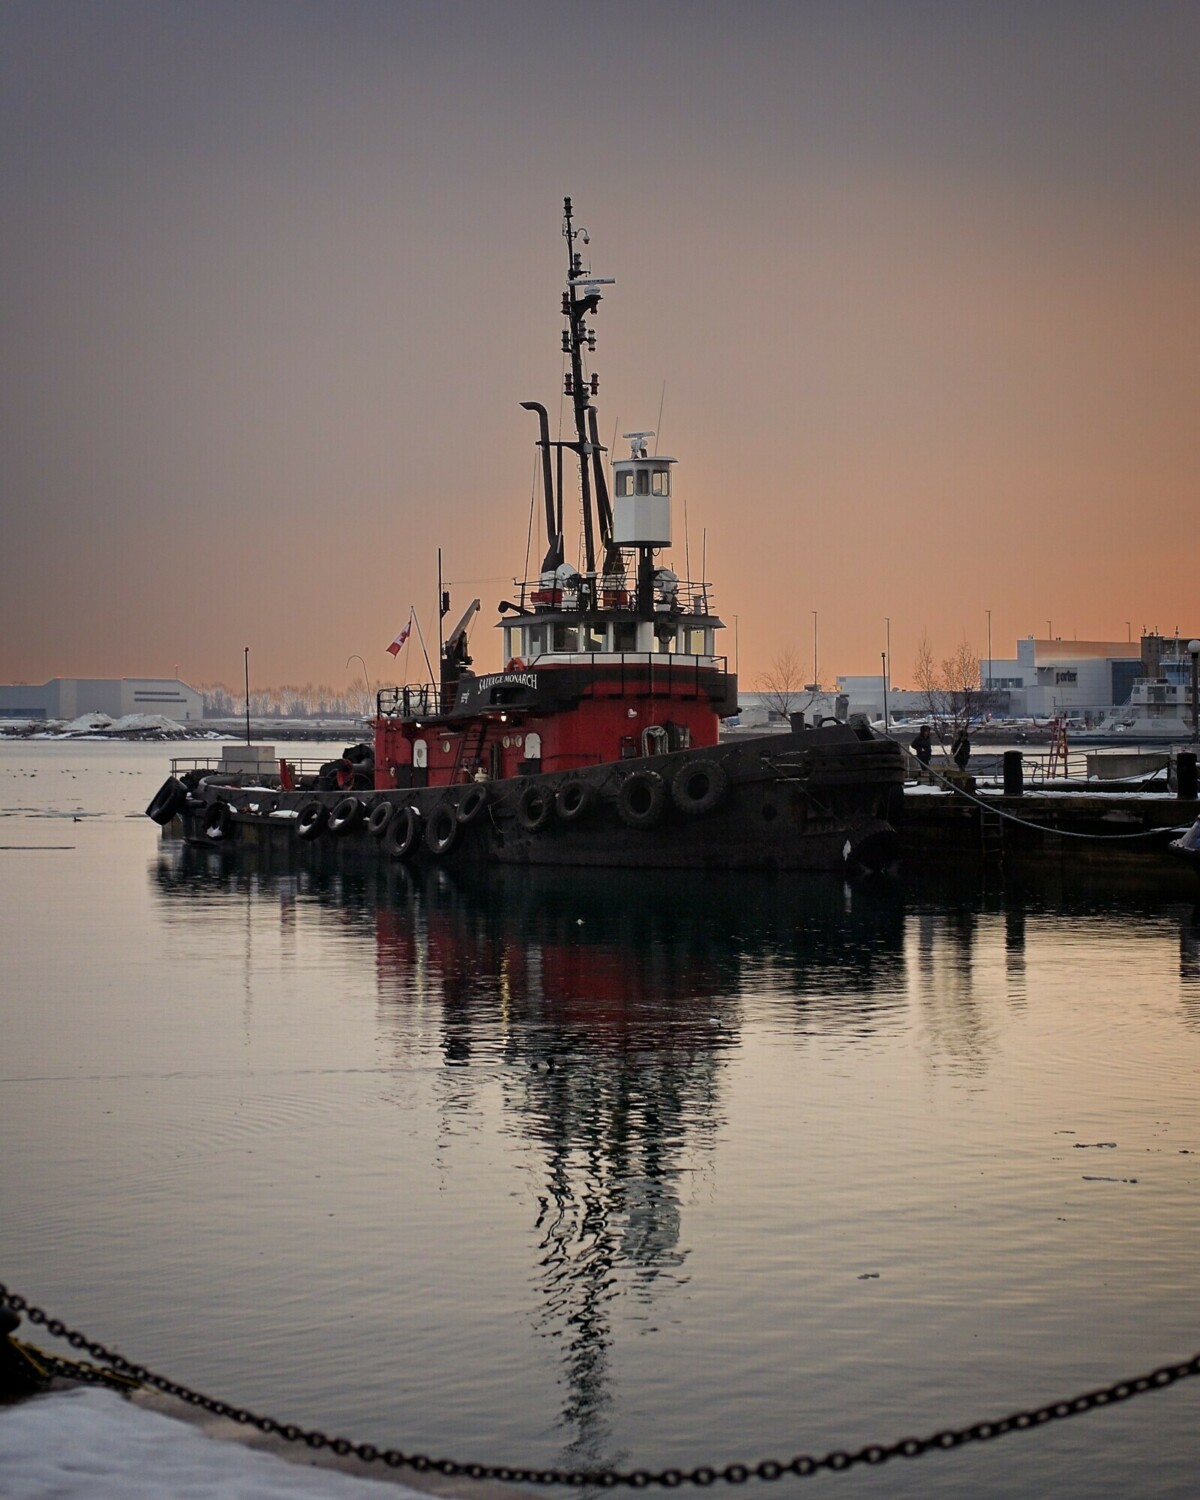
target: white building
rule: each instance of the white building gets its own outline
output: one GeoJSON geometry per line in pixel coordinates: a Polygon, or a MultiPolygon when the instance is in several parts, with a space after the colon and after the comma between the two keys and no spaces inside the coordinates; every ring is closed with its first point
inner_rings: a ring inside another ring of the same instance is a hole
{"type": "MultiPolygon", "coordinates": [[[[1145,674],[1154,675],[1152,666],[1142,666],[1152,658],[1157,663],[1155,644],[1162,645],[1160,637],[1144,637],[1141,643],[1052,639],[1029,636],[1017,642],[1016,657],[980,661],[981,684],[995,716],[1049,718],[1060,714],[1094,723],[1110,706],[1128,703],[1133,680],[1145,674]]],[[[848,697],[850,714],[861,713],[876,721],[883,717],[883,677],[875,675],[838,677],[837,688],[848,697]]],[[[889,686],[888,708],[893,718],[912,719],[928,713],[928,696],[917,690],[889,686]]]]}
{"type": "Polygon", "coordinates": [[[103,713],[114,720],[135,714],[160,715],[180,723],[194,722],[203,718],[203,697],[197,690],[177,679],[124,678],[120,679],[76,679],[56,678],[42,684],[0,684],[0,718],[70,721],[87,713],[103,713]]]}

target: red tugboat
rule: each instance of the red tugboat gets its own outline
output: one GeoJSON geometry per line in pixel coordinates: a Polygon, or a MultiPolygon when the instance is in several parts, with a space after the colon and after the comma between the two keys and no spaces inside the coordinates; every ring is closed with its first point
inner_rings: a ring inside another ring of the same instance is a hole
{"type": "Polygon", "coordinates": [[[651,432],[628,433],[629,455],[613,459],[611,497],[594,403],[599,377],[584,372],[584,351],[595,350],[594,319],[607,282],[584,267],[569,197],[562,226],[568,255],[561,350],[570,358],[563,384],[573,412],[573,435],[552,441],[546,407],[522,402],[537,417],[547,549],[539,572],[499,605],[505,667],[492,673],[474,673],[467,632],[480,606],[475,599],[442,646],[439,682],[384,689],[378,694],[374,744],[337,780],[328,775],[300,788],[265,784],[259,775],[192,773],[167,782],[146,811],[161,824],[182,818],[184,836],[201,843],[283,841],[348,856],[608,867],[837,870],[884,866],[895,858],[895,819],[902,802],[904,759],[898,744],[836,722],[722,743],[721,721],[737,712],[737,682],[715,640],[724,623],[713,611],[708,583],[680,579],[661,559],[672,541],[671,508],[675,460],[650,449],[651,432]],[[564,514],[567,489],[582,521],[569,563],[564,514]]]}

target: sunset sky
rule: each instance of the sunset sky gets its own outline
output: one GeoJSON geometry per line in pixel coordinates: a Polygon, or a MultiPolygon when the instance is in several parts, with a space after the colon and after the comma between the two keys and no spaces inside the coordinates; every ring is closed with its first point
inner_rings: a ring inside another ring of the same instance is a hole
{"type": "Polygon", "coordinates": [[[564,4],[525,0],[204,0],[6,0],[0,11],[0,272],[4,311],[0,680],[163,674],[239,683],[247,644],[255,683],[351,681],[361,654],[374,680],[406,675],[384,650],[413,606],[434,638],[437,547],[459,611],[478,593],[477,666],[499,664],[495,606],[525,569],[536,429],[522,399],[560,409],[561,198],[572,195],[597,274],[615,277],[596,320],[600,435],[661,424],[660,450],[678,458],[675,570],[709,577],[747,688],[786,646],[810,667],[816,611],[819,676],[878,671],[889,619],[895,683],[906,685],[923,631],[940,657],[965,637],[979,654],[1009,655],[1025,634],[1120,640],[1143,629],[1200,631],[1195,536],[1200,484],[1200,6],[1194,3],[714,3],[564,4]]]}

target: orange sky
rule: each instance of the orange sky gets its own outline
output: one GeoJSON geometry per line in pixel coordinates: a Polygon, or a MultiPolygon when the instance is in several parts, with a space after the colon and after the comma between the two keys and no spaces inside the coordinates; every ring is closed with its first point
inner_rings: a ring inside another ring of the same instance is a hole
{"type": "Polygon", "coordinates": [[[414,603],[433,637],[438,545],[458,610],[480,594],[476,663],[496,665],[495,606],[524,567],[536,426],[518,402],[539,399],[558,413],[563,193],[573,195],[597,273],[617,278],[597,315],[600,433],[661,425],[661,450],[678,458],[675,569],[697,574],[702,554],[747,687],[785,645],[810,665],[816,610],[819,676],[877,671],[890,619],[894,682],[907,683],[922,631],[940,657],[962,639],[1001,658],[1026,634],[1098,639],[1200,630],[1191,541],[1199,482],[1200,10],[1190,5],[612,4],[600,10],[545,4],[124,3],[11,0],[0,12],[4,306],[0,680],[159,673],[238,684],[247,643],[255,682],[349,682],[363,656],[374,679],[396,676],[385,648],[414,603]]]}

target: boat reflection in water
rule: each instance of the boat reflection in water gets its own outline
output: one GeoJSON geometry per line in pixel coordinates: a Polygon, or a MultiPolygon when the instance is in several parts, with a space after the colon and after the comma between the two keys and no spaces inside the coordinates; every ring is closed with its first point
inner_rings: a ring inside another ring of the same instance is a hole
{"type": "MultiPolygon", "coordinates": [[[[643,1307],[651,1324],[657,1287],[684,1279],[680,1190],[692,1183],[723,1123],[720,1074],[739,1048],[742,994],[769,985],[784,998],[777,1025],[792,1033],[860,1035],[903,1009],[903,898],[894,881],[848,885],[829,875],[720,880],[687,874],[572,872],[568,879],[545,871],[480,867],[462,872],[393,865],[337,874],[267,869],[181,845],[154,866],[155,882],[170,899],[279,899],[282,923],[295,924],[298,904],[347,936],[373,937],[380,1017],[398,1064],[410,1053],[417,1015],[436,1024],[447,1077],[443,1126],[476,1107],[499,1073],[507,1126],[535,1153],[537,1329],[562,1347],[566,1462],[596,1463],[611,1455],[607,1422],[612,1305],[618,1298],[643,1307]]],[[[402,1104],[407,1078],[399,1071],[384,1084],[402,1104]]]]}

